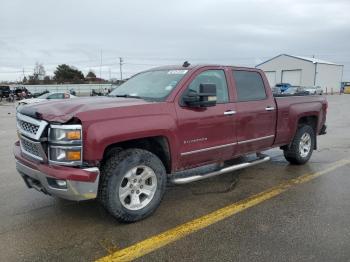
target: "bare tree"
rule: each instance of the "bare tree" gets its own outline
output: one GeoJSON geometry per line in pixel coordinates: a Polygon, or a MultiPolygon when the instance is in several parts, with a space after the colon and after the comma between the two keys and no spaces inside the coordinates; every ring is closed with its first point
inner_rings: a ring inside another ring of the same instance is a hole
{"type": "Polygon", "coordinates": [[[35,64],[34,71],[34,75],[33,73],[34,79],[40,80],[43,80],[45,76],[46,73],[43,64],[36,62],[35,64]]]}

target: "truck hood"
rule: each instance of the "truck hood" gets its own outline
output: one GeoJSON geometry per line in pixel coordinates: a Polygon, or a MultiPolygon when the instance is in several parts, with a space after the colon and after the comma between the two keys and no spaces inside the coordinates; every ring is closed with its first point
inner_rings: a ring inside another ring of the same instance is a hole
{"type": "Polygon", "coordinates": [[[19,106],[17,110],[19,113],[36,118],[45,120],[51,122],[65,123],[70,120],[74,117],[76,117],[83,121],[84,116],[88,115],[87,113],[99,110],[141,105],[150,104],[154,102],[148,102],[142,99],[128,98],[104,97],[88,97],[84,98],[80,98],[63,100],[55,101],[50,101],[27,105],[19,106]]]}

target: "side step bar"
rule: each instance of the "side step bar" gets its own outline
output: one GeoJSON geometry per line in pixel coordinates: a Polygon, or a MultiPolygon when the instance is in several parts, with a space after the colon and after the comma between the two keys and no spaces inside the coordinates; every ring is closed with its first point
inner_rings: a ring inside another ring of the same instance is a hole
{"type": "Polygon", "coordinates": [[[242,163],[226,167],[216,171],[201,175],[195,175],[187,177],[181,177],[177,178],[175,177],[171,178],[171,182],[174,184],[185,184],[201,180],[220,175],[226,173],[234,171],[266,162],[270,160],[270,156],[265,156],[254,161],[242,163]]]}

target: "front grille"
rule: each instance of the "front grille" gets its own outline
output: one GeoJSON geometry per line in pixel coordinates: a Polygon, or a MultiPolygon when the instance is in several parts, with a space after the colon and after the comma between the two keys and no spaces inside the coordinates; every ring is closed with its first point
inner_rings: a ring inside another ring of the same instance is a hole
{"type": "Polygon", "coordinates": [[[43,151],[40,142],[35,142],[25,138],[21,137],[20,139],[21,149],[22,147],[22,152],[34,158],[39,160],[43,160],[43,151]]]}
{"type": "Polygon", "coordinates": [[[39,125],[36,125],[19,119],[17,120],[20,127],[20,128],[26,132],[30,133],[31,134],[36,135],[39,129],[39,125]]]}
{"type": "Polygon", "coordinates": [[[37,119],[24,115],[20,113],[17,113],[17,125],[18,131],[21,135],[22,134],[28,138],[30,138],[38,141],[42,135],[48,124],[46,121],[37,119]]]}
{"type": "Polygon", "coordinates": [[[33,143],[28,141],[29,140],[21,139],[22,146],[25,151],[36,156],[40,156],[40,152],[37,146],[33,143]]]}

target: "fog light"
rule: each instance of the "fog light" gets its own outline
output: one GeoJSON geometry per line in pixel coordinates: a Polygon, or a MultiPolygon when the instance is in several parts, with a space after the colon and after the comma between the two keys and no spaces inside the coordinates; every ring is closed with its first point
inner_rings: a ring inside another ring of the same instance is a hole
{"type": "Polygon", "coordinates": [[[47,177],[47,181],[49,185],[51,188],[60,189],[67,189],[67,182],[66,180],[51,178],[52,177],[47,177]]]}
{"type": "Polygon", "coordinates": [[[56,180],[57,185],[60,187],[67,187],[67,182],[64,180],[56,180]]]}

